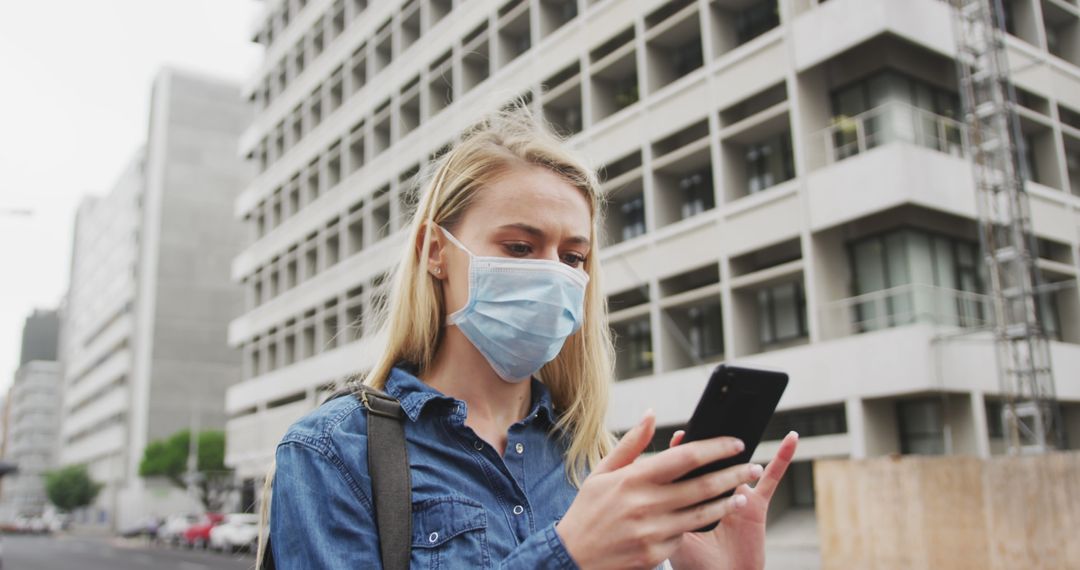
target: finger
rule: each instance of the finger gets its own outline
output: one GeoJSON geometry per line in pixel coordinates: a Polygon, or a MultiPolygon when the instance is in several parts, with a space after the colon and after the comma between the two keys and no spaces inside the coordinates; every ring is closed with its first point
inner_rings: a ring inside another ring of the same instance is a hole
{"type": "Polygon", "coordinates": [[[669,448],[674,447],[680,444],[684,438],[685,434],[685,430],[678,430],[673,434],[669,444],[669,448]]]}
{"type": "Polygon", "coordinates": [[[610,472],[631,464],[648,446],[652,439],[655,432],[655,414],[650,407],[645,413],[641,421],[633,428],[624,434],[610,453],[602,459],[592,473],[599,473],[610,472]]]}
{"type": "Polygon", "coordinates": [[[741,508],[747,504],[748,498],[741,494],[734,494],[729,497],[714,500],[680,510],[673,514],[670,522],[671,528],[685,532],[691,532],[717,521],[741,508]]]}
{"type": "Polygon", "coordinates": [[[732,437],[718,437],[688,443],[684,445],[668,449],[641,461],[641,475],[651,481],[658,483],[668,483],[697,468],[727,457],[731,457],[741,452],[745,447],[742,441],[732,437]]]}
{"type": "Polygon", "coordinates": [[[798,440],[798,434],[792,431],[785,436],[773,460],[769,462],[763,475],[755,487],[755,489],[766,501],[770,500],[794,455],[798,440]]]}
{"type": "Polygon", "coordinates": [[[740,486],[759,479],[763,472],[762,466],[757,464],[741,464],[672,484],[661,487],[661,506],[667,510],[681,509],[713,499],[740,486]]]}

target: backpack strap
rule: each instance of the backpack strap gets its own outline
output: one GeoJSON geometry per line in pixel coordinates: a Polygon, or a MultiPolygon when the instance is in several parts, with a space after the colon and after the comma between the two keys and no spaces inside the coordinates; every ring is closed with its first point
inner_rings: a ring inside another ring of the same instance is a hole
{"type": "Polygon", "coordinates": [[[368,471],[371,479],[383,570],[409,570],[412,535],[411,498],[411,477],[404,429],[406,416],[398,401],[385,393],[363,384],[354,384],[358,389],[358,396],[368,411],[367,438],[368,471]]]}
{"type": "MultiPolygon", "coordinates": [[[[345,387],[332,394],[322,403],[347,395],[354,395],[368,411],[367,432],[368,447],[367,460],[369,474],[371,481],[380,548],[380,556],[384,570],[408,570],[411,556],[411,478],[404,429],[406,415],[397,400],[384,392],[351,379],[345,387]]],[[[276,570],[269,536],[261,570],[276,570]]]]}

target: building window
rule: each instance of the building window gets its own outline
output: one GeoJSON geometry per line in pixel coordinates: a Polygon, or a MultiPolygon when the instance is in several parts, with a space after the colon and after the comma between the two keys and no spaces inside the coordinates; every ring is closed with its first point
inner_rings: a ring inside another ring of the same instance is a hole
{"type": "Polygon", "coordinates": [[[759,327],[759,340],[762,346],[777,344],[807,336],[806,311],[802,280],[775,285],[758,291],[757,296],[759,327]]]}
{"type": "Polygon", "coordinates": [[[631,239],[645,233],[645,224],[644,201],[643,196],[638,195],[619,205],[619,214],[622,219],[622,224],[621,241],[631,239]]]}
{"type": "Polygon", "coordinates": [[[739,12],[735,18],[735,26],[736,40],[738,45],[745,43],[761,35],[770,30],[779,26],[779,8],[776,0],[767,0],[755,4],[739,12]]]}
{"type": "Polygon", "coordinates": [[[793,508],[813,508],[815,504],[813,465],[811,461],[798,461],[790,464],[788,472],[786,476],[789,481],[789,505],[793,508]]]}
{"type": "Polygon", "coordinates": [[[867,297],[855,304],[854,317],[860,331],[877,330],[922,320],[965,327],[985,325],[988,313],[981,296],[984,282],[977,243],[915,230],[903,229],[861,240],[851,246],[852,273],[855,278],[855,295],[867,297]]]}
{"type": "Polygon", "coordinates": [[[933,398],[907,400],[897,402],[897,415],[899,426],[901,452],[905,454],[940,455],[945,453],[943,409],[941,400],[933,398]]]}
{"type": "Polygon", "coordinates": [[[680,213],[682,219],[688,218],[713,208],[715,205],[711,166],[701,170],[688,174],[679,179],[679,188],[683,195],[683,201],[680,213]]]}
{"type": "Polygon", "coordinates": [[[993,438],[1000,439],[1004,438],[1004,431],[1003,414],[1004,408],[1002,402],[998,400],[986,399],[984,403],[988,433],[988,437],[993,438]]]}
{"type": "Polygon", "coordinates": [[[818,408],[781,411],[774,414],[770,420],[762,437],[762,441],[774,441],[781,440],[789,431],[796,431],[802,437],[842,434],[847,432],[846,417],[846,412],[843,404],[818,408]]]}
{"type": "Polygon", "coordinates": [[[833,121],[833,152],[837,160],[892,142],[903,141],[957,155],[961,154],[960,103],[957,94],[892,70],[884,70],[836,90],[832,92],[833,121]]]}
{"type": "Polygon", "coordinates": [[[752,194],[791,179],[795,176],[790,132],[784,132],[759,142],[750,144],[746,147],[745,156],[745,163],[747,187],[747,193],[752,194]]]}
{"type": "Polygon", "coordinates": [[[653,370],[653,354],[651,332],[651,327],[648,315],[613,325],[617,360],[618,379],[625,379],[643,375],[651,374],[653,370]]]}

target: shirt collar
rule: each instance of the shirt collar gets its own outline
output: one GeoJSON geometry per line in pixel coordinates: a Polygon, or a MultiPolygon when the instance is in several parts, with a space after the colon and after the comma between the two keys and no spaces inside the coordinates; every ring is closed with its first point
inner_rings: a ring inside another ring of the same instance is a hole
{"type": "MultiPolygon", "coordinates": [[[[457,409],[464,410],[464,402],[446,395],[427,384],[416,376],[416,367],[410,363],[398,362],[391,370],[385,386],[386,393],[396,398],[411,421],[417,421],[426,405],[434,400],[450,404],[447,408],[452,412],[457,409]],[[463,406],[456,406],[459,402],[463,406]]],[[[531,397],[530,410],[526,418],[542,417],[553,426],[556,418],[550,392],[543,383],[534,376],[531,379],[531,397]]]]}

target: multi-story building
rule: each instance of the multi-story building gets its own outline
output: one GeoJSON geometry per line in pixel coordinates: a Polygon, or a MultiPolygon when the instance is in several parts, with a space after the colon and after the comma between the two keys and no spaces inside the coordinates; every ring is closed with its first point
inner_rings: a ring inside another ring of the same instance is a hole
{"type": "MultiPolygon", "coordinates": [[[[270,0],[255,39],[266,47],[264,61],[246,88],[258,112],[242,139],[242,150],[257,164],[258,174],[235,204],[250,230],[250,244],[233,262],[233,275],[246,289],[246,311],[231,323],[229,341],[244,351],[243,381],[228,390],[228,461],[248,480],[263,476],[281,433],[339,379],[368,365],[378,347],[368,318],[401,247],[417,173],[470,123],[502,100],[521,94],[602,169],[608,202],[603,263],[619,357],[609,427],[624,431],[651,405],[665,434],[687,420],[713,366],[722,360],[786,369],[792,380],[757,458],[768,458],[786,429],[800,430],[803,443],[775,508],[813,506],[811,459],[905,453],[1000,453],[1000,400],[978,236],[972,167],[963,153],[950,5],[940,0],[324,0],[270,0]]],[[[1080,250],[1080,6],[1076,0],[1007,0],[1007,45],[1020,98],[1030,197],[1045,293],[1042,306],[1070,443],[1080,442],[1080,296],[1075,285],[1080,250]]]]}
{"type": "Polygon", "coordinates": [[[61,371],[58,356],[59,317],[55,310],[36,310],[26,319],[23,330],[20,365],[16,372],[6,400],[7,410],[6,444],[3,451],[3,460],[18,467],[18,471],[5,477],[0,495],[0,520],[9,520],[21,516],[29,517],[42,516],[46,506],[43,473],[55,466],[59,421],[59,390],[61,371]]]}
{"type": "Polygon", "coordinates": [[[239,353],[226,345],[227,316],[240,309],[242,291],[229,281],[229,264],[243,242],[243,229],[230,215],[231,205],[250,177],[250,167],[236,156],[235,147],[250,114],[234,84],[168,68],[155,77],[147,143],[106,196],[86,199],[77,211],[70,284],[64,314],[64,394],[60,460],[62,464],[88,464],[92,477],[105,485],[92,512],[83,514],[88,520],[123,528],[146,517],[195,508],[184,493],[165,482],[139,478],[139,466],[146,445],[183,429],[221,429],[225,422],[223,404],[226,387],[239,379],[239,353]]]}

